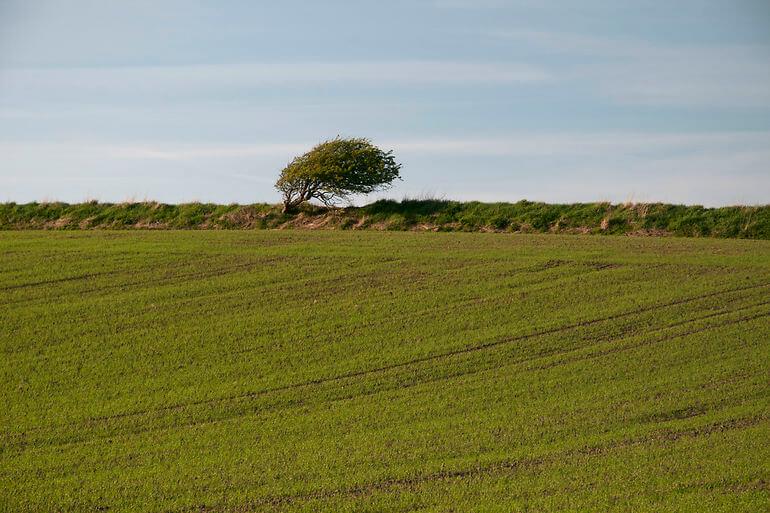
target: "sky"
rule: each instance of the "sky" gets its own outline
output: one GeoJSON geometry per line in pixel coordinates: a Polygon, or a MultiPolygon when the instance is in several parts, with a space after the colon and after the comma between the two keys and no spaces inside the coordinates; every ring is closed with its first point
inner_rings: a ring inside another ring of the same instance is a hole
{"type": "Polygon", "coordinates": [[[402,162],[402,180],[388,191],[355,200],[426,198],[490,201],[549,201],[673,202],[711,206],[770,203],[770,3],[766,0],[388,0],[269,0],[0,0],[0,201],[136,201],[244,203],[280,201],[273,185],[281,169],[295,156],[334,136],[368,138],[402,162]]]}

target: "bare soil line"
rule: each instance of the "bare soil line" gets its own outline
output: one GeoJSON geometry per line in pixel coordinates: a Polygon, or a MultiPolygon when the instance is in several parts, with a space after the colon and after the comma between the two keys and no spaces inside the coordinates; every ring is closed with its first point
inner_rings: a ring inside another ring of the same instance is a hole
{"type": "Polygon", "coordinates": [[[261,497],[234,507],[227,507],[198,505],[178,510],[180,513],[193,511],[210,512],[241,512],[260,511],[266,506],[279,506],[314,500],[324,500],[334,498],[348,498],[355,499],[378,492],[388,493],[404,489],[412,489],[428,483],[453,480],[461,480],[478,476],[508,474],[525,469],[535,468],[562,461],[567,458],[585,456],[590,457],[608,453],[621,449],[654,443],[669,444],[685,438],[696,438],[729,431],[749,428],[768,420],[764,417],[759,416],[732,419],[685,430],[663,430],[635,438],[612,441],[602,445],[580,447],[539,458],[509,460],[463,469],[445,470],[402,478],[394,478],[348,487],[289,495],[278,495],[261,497]]]}
{"type": "MultiPolygon", "coordinates": [[[[770,312],[766,312],[732,320],[715,325],[707,326],[668,336],[662,337],[656,340],[649,340],[633,344],[620,347],[615,347],[589,354],[566,359],[540,366],[530,368],[527,370],[544,370],[558,366],[585,360],[597,358],[616,353],[665,342],[712,330],[721,328],[770,316],[770,312]]],[[[770,302],[764,302],[750,307],[762,306],[770,304],[770,302]]],[[[710,315],[703,318],[713,317],[715,315],[710,315]]]]}
{"type": "MultiPolygon", "coordinates": [[[[332,378],[287,385],[261,391],[220,398],[186,402],[138,412],[129,412],[108,416],[98,417],[76,422],[32,429],[26,432],[43,431],[51,428],[62,427],[83,426],[149,414],[160,414],[170,411],[176,411],[188,407],[223,403],[249,399],[275,393],[362,376],[370,373],[361,372],[353,375],[345,375],[332,378]]],[[[503,366],[517,365],[561,354],[566,354],[599,344],[623,339],[623,337],[609,337],[596,341],[591,345],[572,348],[567,351],[554,350],[507,362],[502,365],[488,366],[466,372],[453,373],[428,379],[418,379],[413,383],[401,384],[397,387],[385,387],[362,393],[355,393],[330,399],[329,402],[343,401],[377,394],[389,390],[409,388],[423,384],[465,377],[503,366]]],[[[563,359],[538,366],[527,367],[526,371],[550,369],[557,366],[595,358],[668,341],[687,336],[769,316],[770,311],[699,328],[642,342],[563,359]]],[[[165,429],[222,422],[254,412],[250,407],[245,410],[221,417],[195,421],[170,426],[166,425],[124,431],[120,434],[131,435],[165,429]]],[[[731,310],[715,312],[687,320],[656,328],[655,332],[665,331],[672,328],[712,318],[736,313],[752,308],[768,305],[770,301],[763,301],[758,303],[731,310]]],[[[284,409],[299,406],[308,402],[301,400],[295,400],[258,409],[262,412],[284,409]]],[[[80,443],[85,440],[70,440],[52,445],[61,446],[80,443]]],[[[8,438],[18,438],[12,435],[8,438]]],[[[111,437],[117,436],[112,432],[111,437]]]]}
{"type": "MultiPolygon", "coordinates": [[[[300,388],[378,373],[422,363],[487,349],[509,343],[559,333],[652,311],[731,293],[767,287],[770,283],[751,285],[707,293],[680,299],[669,302],[636,309],[621,313],[572,324],[508,338],[503,338],[474,346],[423,357],[390,365],[347,373],[335,376],[310,380],[227,397],[200,400],[174,404],[152,409],[139,410],[106,416],[92,417],[84,421],[88,423],[140,415],[155,412],[179,409],[189,406],[193,406],[261,396],[267,394],[300,388]]],[[[78,422],[59,426],[83,424],[78,422]]]]}
{"type": "MultiPolygon", "coordinates": [[[[622,340],[625,336],[605,338],[587,346],[581,346],[564,351],[556,350],[544,352],[528,357],[506,362],[501,365],[495,365],[474,369],[470,371],[453,373],[428,379],[417,380],[413,383],[401,384],[397,387],[386,387],[359,394],[354,394],[333,398],[328,402],[342,401],[374,395],[387,391],[396,389],[401,390],[428,383],[437,383],[453,379],[468,377],[486,371],[509,366],[514,366],[541,359],[562,354],[566,354],[588,348],[598,344],[622,340]]],[[[543,370],[564,364],[591,359],[615,353],[686,337],[690,335],[721,328],[742,322],[746,322],[770,316],[770,312],[768,312],[708,326],[683,333],[665,336],[654,340],[648,340],[640,343],[588,354],[581,357],[566,359],[540,366],[526,367],[525,371],[538,370],[543,370]]],[[[707,315],[655,329],[654,332],[664,331],[677,326],[701,321],[705,319],[736,313],[751,308],[768,305],[770,301],[766,301],[741,308],[707,315]]],[[[291,404],[292,406],[306,404],[306,400],[291,404]]]]}
{"type": "MultiPolygon", "coordinates": [[[[146,279],[123,283],[110,285],[88,289],[67,292],[54,296],[57,298],[61,298],[71,295],[81,295],[96,292],[102,292],[130,287],[146,285],[160,286],[173,284],[183,282],[190,279],[204,279],[222,276],[242,270],[251,268],[261,265],[267,265],[274,263],[275,259],[268,259],[264,261],[247,262],[218,268],[211,270],[204,270],[178,274],[171,276],[158,276],[154,278],[146,279]]],[[[15,305],[30,303],[40,298],[27,298],[7,303],[15,305]]],[[[107,272],[101,274],[125,274],[132,271],[120,270],[107,272]]],[[[44,282],[36,283],[35,285],[49,284],[61,281],[72,281],[69,279],[62,279],[49,282],[44,282]]]]}
{"type": "Polygon", "coordinates": [[[252,397],[268,393],[284,391],[296,388],[300,388],[388,371],[413,365],[483,350],[505,344],[568,331],[601,323],[687,303],[720,295],[770,286],[770,284],[760,284],[742,287],[704,294],[653,306],[641,308],[630,311],[550,329],[523,335],[499,339],[474,346],[418,358],[404,362],[394,364],[366,370],[356,371],[331,377],[306,381],[242,395],[237,397],[252,397]]]}
{"type": "MultiPolygon", "coordinates": [[[[523,283],[513,291],[506,291],[505,295],[481,297],[474,297],[457,302],[438,307],[434,307],[408,312],[408,319],[412,321],[426,317],[435,317],[444,312],[450,312],[466,306],[484,304],[506,304],[512,302],[512,293],[527,293],[531,291],[530,287],[534,287],[549,282],[548,286],[536,288],[533,292],[539,292],[564,287],[564,283],[574,278],[578,278],[598,271],[615,267],[603,267],[598,269],[593,268],[569,274],[560,275],[556,277],[548,276],[535,280],[523,283]]],[[[382,325],[392,320],[395,316],[390,316],[385,318],[356,325],[355,330],[382,325]]],[[[263,345],[255,348],[247,348],[223,353],[223,356],[236,355],[241,355],[263,350],[263,345]]],[[[528,269],[520,272],[535,272],[528,269]]]]}
{"type": "Polygon", "coordinates": [[[0,287],[0,291],[6,291],[52,284],[74,281],[86,280],[97,277],[118,274],[122,271],[114,270],[115,271],[110,271],[91,273],[70,277],[52,279],[20,284],[9,285],[0,287]]]}
{"type": "MultiPolygon", "coordinates": [[[[138,285],[170,285],[180,282],[179,278],[185,279],[189,278],[202,279],[229,274],[248,267],[258,266],[263,262],[253,261],[216,269],[214,272],[202,271],[162,278],[145,280],[87,290],[74,291],[68,294],[62,294],[55,296],[60,299],[66,295],[83,294],[123,288],[138,285]]],[[[588,274],[607,269],[615,268],[617,266],[603,266],[599,268],[593,267],[574,273],[562,275],[555,279],[551,277],[546,277],[522,284],[520,288],[536,286],[551,281],[561,280],[549,286],[538,288],[538,292],[563,286],[561,282],[588,274]]],[[[490,298],[472,298],[460,303],[452,304],[439,308],[431,308],[420,311],[410,312],[409,319],[413,320],[422,317],[428,317],[441,311],[450,311],[463,305],[478,304],[484,302],[500,302],[506,298],[496,297],[490,298]]],[[[221,356],[241,355],[264,350],[264,346],[243,348],[239,350],[224,352],[221,356]]],[[[221,293],[186,298],[176,303],[176,306],[209,297],[215,297],[221,300],[221,293]]],[[[355,326],[359,329],[379,325],[389,321],[391,317],[355,326]]],[[[252,304],[250,300],[227,304],[231,309],[252,304]]],[[[539,266],[531,266],[518,269],[516,274],[533,272],[539,266]]],[[[26,348],[2,352],[8,356],[25,353],[26,348]]],[[[15,301],[7,304],[16,305],[32,302],[39,298],[15,301]]],[[[273,263],[281,258],[269,258],[263,261],[268,264],[273,263]]],[[[132,328],[130,324],[124,323],[121,331],[132,328]]],[[[278,300],[281,291],[272,290],[278,300]]],[[[241,289],[239,296],[245,290],[252,289],[241,289]]],[[[336,281],[336,277],[328,282],[336,281]]],[[[298,283],[306,283],[303,279],[298,283]]],[[[272,331],[280,331],[277,327],[272,331]]],[[[262,294],[263,299],[268,296],[262,294]]],[[[35,357],[40,360],[40,356],[35,357]]]]}

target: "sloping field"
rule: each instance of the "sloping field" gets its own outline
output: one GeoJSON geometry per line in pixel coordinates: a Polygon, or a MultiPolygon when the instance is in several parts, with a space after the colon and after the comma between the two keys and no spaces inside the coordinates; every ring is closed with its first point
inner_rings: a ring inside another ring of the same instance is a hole
{"type": "Polygon", "coordinates": [[[454,233],[320,231],[90,232],[0,232],[0,342],[2,346],[0,424],[0,508],[9,511],[132,511],[155,512],[242,511],[486,511],[691,511],[758,512],[770,509],[770,242],[764,241],[454,233]]]}

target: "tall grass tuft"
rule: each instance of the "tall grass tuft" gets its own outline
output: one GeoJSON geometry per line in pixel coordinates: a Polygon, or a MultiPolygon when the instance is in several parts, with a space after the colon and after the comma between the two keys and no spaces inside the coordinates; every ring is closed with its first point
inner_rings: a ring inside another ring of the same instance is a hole
{"type": "Polygon", "coordinates": [[[397,200],[382,199],[364,206],[333,209],[305,203],[296,213],[284,214],[278,205],[262,204],[242,205],[234,204],[224,205],[196,202],[171,205],[148,200],[117,203],[100,203],[95,200],[74,204],[53,201],[27,204],[0,203],[0,229],[136,229],[151,228],[182,229],[254,229],[299,228],[515,232],[586,233],[770,239],[770,206],[738,206],[714,208],[656,203],[628,203],[614,204],[606,202],[563,204],[551,204],[524,200],[514,203],[459,202],[440,198],[426,198],[397,200]]]}

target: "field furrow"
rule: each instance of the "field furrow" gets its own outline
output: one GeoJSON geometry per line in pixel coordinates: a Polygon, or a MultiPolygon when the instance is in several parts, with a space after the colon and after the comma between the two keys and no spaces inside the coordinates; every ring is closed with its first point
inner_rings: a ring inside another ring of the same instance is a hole
{"type": "Polygon", "coordinates": [[[218,511],[665,511],[761,511],[769,508],[770,366],[770,243],[762,241],[465,233],[248,231],[0,232],[0,511],[128,511],[167,512],[218,511]]]}

